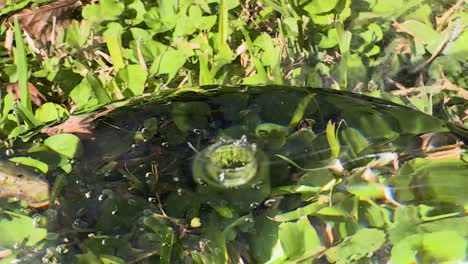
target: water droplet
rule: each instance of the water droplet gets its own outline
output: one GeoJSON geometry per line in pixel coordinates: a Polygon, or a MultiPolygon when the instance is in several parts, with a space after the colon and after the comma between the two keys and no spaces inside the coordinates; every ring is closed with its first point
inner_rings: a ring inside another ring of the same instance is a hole
{"type": "Polygon", "coordinates": [[[153,173],[152,172],[148,172],[145,174],[145,178],[149,178],[153,176],[153,173]]]}
{"type": "Polygon", "coordinates": [[[79,230],[82,229],[86,228],[90,225],[87,222],[79,218],[77,218],[72,224],[72,228],[75,229],[79,230]]]}
{"type": "Polygon", "coordinates": [[[39,227],[41,219],[41,215],[40,214],[36,214],[32,216],[33,223],[34,227],[39,227]]]}
{"type": "Polygon", "coordinates": [[[156,197],[148,197],[148,201],[152,203],[156,203],[157,201],[156,197]]]}
{"type": "Polygon", "coordinates": [[[259,206],[259,203],[257,202],[252,202],[249,206],[253,209],[259,206]]]}
{"type": "Polygon", "coordinates": [[[275,204],[277,200],[275,199],[269,199],[265,201],[264,204],[266,207],[270,207],[274,205],[275,204]]]}
{"type": "Polygon", "coordinates": [[[199,129],[193,129],[192,132],[197,135],[200,135],[201,134],[201,130],[199,129]]]}
{"type": "Polygon", "coordinates": [[[112,215],[116,215],[118,211],[118,208],[119,207],[115,206],[111,213],[112,215]]]}
{"type": "Polygon", "coordinates": [[[67,245],[61,244],[62,245],[58,245],[56,248],[57,253],[62,254],[67,254],[69,250],[67,245]]]}
{"type": "Polygon", "coordinates": [[[101,245],[104,245],[102,246],[106,245],[106,240],[104,238],[101,242],[101,245]]]}
{"type": "Polygon", "coordinates": [[[182,196],[183,194],[183,189],[182,188],[178,188],[177,190],[177,194],[178,196],[182,196]]]}
{"type": "Polygon", "coordinates": [[[14,150],[12,149],[6,149],[5,154],[8,156],[10,156],[14,154],[14,150]]]}
{"type": "Polygon", "coordinates": [[[179,182],[180,180],[180,178],[178,177],[173,177],[173,181],[175,182],[179,182]]]}
{"type": "Polygon", "coordinates": [[[133,149],[137,148],[138,147],[140,146],[137,144],[132,144],[131,147],[133,149]]]}
{"type": "Polygon", "coordinates": [[[166,148],[169,147],[169,143],[167,142],[163,142],[162,141],[161,146],[166,148]]]}
{"type": "Polygon", "coordinates": [[[92,191],[89,191],[85,193],[85,197],[88,199],[92,198],[91,197],[92,191]]]}
{"type": "Polygon", "coordinates": [[[226,173],[222,172],[218,175],[219,181],[221,181],[221,182],[225,180],[225,174],[226,173]]]}
{"type": "Polygon", "coordinates": [[[254,221],[255,220],[251,217],[246,217],[245,220],[245,222],[249,223],[253,223],[254,221]]]}
{"type": "Polygon", "coordinates": [[[258,181],[260,182],[254,183],[251,185],[252,189],[259,190],[260,190],[263,184],[263,181],[258,181]]]}

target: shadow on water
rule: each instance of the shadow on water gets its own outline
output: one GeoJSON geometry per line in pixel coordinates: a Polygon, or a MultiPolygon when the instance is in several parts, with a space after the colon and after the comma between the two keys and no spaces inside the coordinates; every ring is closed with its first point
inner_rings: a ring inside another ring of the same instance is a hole
{"type": "MultiPolygon", "coordinates": [[[[226,261],[227,254],[248,263],[262,263],[275,260],[274,252],[268,252],[282,237],[290,222],[312,226],[317,233],[319,248],[299,254],[306,260],[316,258],[317,263],[328,263],[335,256],[324,249],[335,246],[361,229],[384,232],[386,238],[375,248],[362,253],[369,263],[385,263],[400,241],[414,233],[422,236],[441,226],[448,231],[450,224],[461,225],[465,224],[466,197],[465,193],[467,164],[463,146],[465,131],[460,129],[451,130],[443,121],[402,106],[378,99],[319,89],[272,87],[210,87],[169,93],[133,101],[98,120],[92,136],[82,139],[83,149],[73,166],[72,174],[49,173],[48,178],[56,202],[43,209],[25,209],[37,213],[47,231],[47,236],[36,252],[24,245],[24,250],[18,257],[30,261],[41,257],[43,261],[113,261],[108,263],[153,263],[169,256],[171,263],[192,263],[190,259],[219,263],[226,261]]],[[[23,195],[15,198],[25,201],[33,200],[23,189],[23,195]]],[[[276,263],[285,263],[287,259],[278,258],[276,263]]],[[[423,261],[435,256],[422,256],[423,261]]],[[[7,208],[18,205],[10,203],[7,208]]]]}

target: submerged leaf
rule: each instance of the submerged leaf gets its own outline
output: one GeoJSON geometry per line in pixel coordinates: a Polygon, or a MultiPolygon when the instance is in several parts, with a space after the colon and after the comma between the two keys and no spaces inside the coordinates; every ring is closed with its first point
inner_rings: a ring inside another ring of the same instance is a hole
{"type": "Polygon", "coordinates": [[[345,264],[346,263],[354,263],[359,260],[365,257],[373,255],[371,254],[379,249],[384,244],[385,240],[385,234],[383,231],[376,229],[361,229],[355,234],[349,237],[345,238],[345,240],[338,245],[329,249],[326,253],[327,260],[333,263],[345,264]]]}

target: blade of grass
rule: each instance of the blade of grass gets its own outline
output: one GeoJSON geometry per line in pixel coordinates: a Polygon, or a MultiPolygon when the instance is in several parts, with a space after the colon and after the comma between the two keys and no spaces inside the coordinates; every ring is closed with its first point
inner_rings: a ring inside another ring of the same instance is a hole
{"type": "Polygon", "coordinates": [[[340,85],[346,89],[348,84],[348,65],[350,46],[352,34],[348,31],[345,32],[343,22],[338,15],[335,21],[335,26],[337,34],[337,39],[340,52],[341,56],[340,69],[340,85]]]}
{"type": "Polygon", "coordinates": [[[122,55],[121,37],[122,31],[122,26],[117,23],[110,23],[107,30],[103,34],[108,49],[111,57],[115,72],[117,72],[121,69],[125,67],[122,55]]]}
{"type": "Polygon", "coordinates": [[[14,21],[15,35],[15,42],[16,46],[15,51],[15,64],[17,68],[18,84],[20,91],[20,99],[21,103],[27,111],[32,112],[32,106],[29,93],[28,86],[28,67],[27,63],[26,52],[22,36],[22,32],[20,28],[19,23],[16,17],[14,21]]]}
{"type": "Polygon", "coordinates": [[[220,3],[218,21],[219,45],[219,50],[221,50],[226,44],[227,46],[226,42],[228,38],[228,9],[225,0],[221,0],[220,3]]]}

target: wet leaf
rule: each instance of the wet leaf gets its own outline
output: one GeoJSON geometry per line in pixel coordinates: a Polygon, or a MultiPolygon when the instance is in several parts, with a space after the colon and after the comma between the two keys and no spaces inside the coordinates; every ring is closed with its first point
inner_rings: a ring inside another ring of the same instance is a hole
{"type": "Polygon", "coordinates": [[[392,248],[391,261],[397,263],[407,263],[415,261],[421,257],[425,261],[450,261],[448,262],[459,261],[464,259],[467,246],[466,240],[455,231],[440,231],[442,232],[437,232],[425,234],[414,234],[400,241],[392,248]]]}
{"type": "Polygon", "coordinates": [[[201,129],[205,128],[208,124],[208,116],[210,112],[210,108],[207,104],[200,102],[189,102],[187,103],[174,103],[172,114],[174,118],[174,122],[181,131],[186,132],[190,131],[196,128],[201,129]]]}
{"type": "Polygon", "coordinates": [[[297,222],[293,222],[283,223],[278,227],[278,236],[284,253],[288,260],[292,261],[293,260],[301,258],[305,255],[309,254],[310,252],[314,252],[318,253],[322,248],[321,243],[316,231],[311,225],[307,217],[301,217],[297,222]]]}
{"type": "Polygon", "coordinates": [[[6,212],[2,212],[9,217],[4,217],[0,218],[0,232],[3,234],[0,237],[0,246],[12,249],[14,249],[14,245],[17,243],[21,243],[25,240],[27,240],[26,245],[31,246],[35,245],[45,238],[47,234],[47,230],[43,228],[36,227],[33,219],[27,216],[22,215],[14,213],[6,212]]]}
{"type": "Polygon", "coordinates": [[[371,255],[371,254],[379,249],[384,244],[385,240],[385,234],[383,231],[376,229],[360,229],[357,233],[353,235],[348,237],[342,242],[338,245],[327,250],[326,254],[327,260],[333,263],[354,263],[354,262],[371,255]]]}
{"type": "Polygon", "coordinates": [[[28,157],[13,157],[15,158],[11,158],[10,161],[16,163],[32,167],[39,169],[41,172],[46,173],[48,172],[48,164],[38,160],[28,157]]]}

